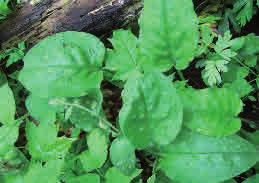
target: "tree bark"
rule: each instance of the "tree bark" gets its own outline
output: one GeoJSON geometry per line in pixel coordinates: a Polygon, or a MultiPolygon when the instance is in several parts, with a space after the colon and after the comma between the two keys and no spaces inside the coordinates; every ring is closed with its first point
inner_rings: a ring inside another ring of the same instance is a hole
{"type": "Polygon", "coordinates": [[[39,4],[33,5],[27,2],[0,24],[0,36],[1,50],[15,45],[24,40],[28,45],[33,45],[45,37],[52,34],[65,31],[85,31],[99,36],[110,32],[115,29],[123,27],[136,20],[142,7],[142,3],[141,0],[41,0],[39,4]]]}

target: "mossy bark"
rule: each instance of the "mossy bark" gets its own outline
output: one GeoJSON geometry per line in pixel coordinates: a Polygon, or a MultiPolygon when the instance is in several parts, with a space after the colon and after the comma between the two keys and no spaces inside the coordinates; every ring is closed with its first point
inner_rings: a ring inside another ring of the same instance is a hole
{"type": "Polygon", "coordinates": [[[112,30],[127,26],[127,25],[136,20],[139,15],[143,5],[141,0],[41,0],[40,3],[33,5],[29,3],[25,3],[0,24],[0,39],[1,49],[5,49],[14,46],[20,42],[25,40],[28,45],[33,45],[45,37],[52,34],[65,31],[85,31],[99,36],[111,32],[112,30]]]}

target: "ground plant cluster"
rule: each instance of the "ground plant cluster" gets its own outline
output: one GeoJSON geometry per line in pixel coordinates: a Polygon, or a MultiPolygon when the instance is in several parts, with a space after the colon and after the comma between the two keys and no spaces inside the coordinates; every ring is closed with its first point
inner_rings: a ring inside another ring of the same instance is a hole
{"type": "MultiPolygon", "coordinates": [[[[68,31],[49,36],[29,49],[24,41],[2,52],[0,58],[0,183],[179,183],[259,183],[258,148],[259,142],[258,99],[259,78],[258,73],[259,37],[253,33],[243,35],[242,31],[258,11],[259,1],[247,0],[202,1],[197,4],[190,0],[143,0],[144,7],[138,21],[138,30],[126,29],[115,30],[109,38],[104,42],[90,33],[68,31]]],[[[0,0],[0,18],[3,22],[17,2],[5,0],[0,0]]]]}

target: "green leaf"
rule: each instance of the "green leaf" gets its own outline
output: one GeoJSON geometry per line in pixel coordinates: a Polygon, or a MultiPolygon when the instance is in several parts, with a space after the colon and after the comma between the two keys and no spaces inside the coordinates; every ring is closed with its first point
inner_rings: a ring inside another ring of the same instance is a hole
{"type": "Polygon", "coordinates": [[[86,91],[93,88],[99,88],[103,76],[101,69],[105,51],[103,44],[95,37],[89,34],[77,32],[62,32],[64,33],[59,33],[53,36],[48,37],[35,46],[28,52],[24,58],[24,67],[19,76],[19,79],[24,86],[35,95],[46,98],[57,97],[74,97],[83,96],[86,91]]]}
{"type": "Polygon", "coordinates": [[[230,27],[230,23],[231,23],[234,30],[239,33],[241,30],[241,28],[236,19],[236,15],[235,14],[232,10],[232,9],[227,8],[224,10],[224,14],[219,23],[218,29],[220,33],[223,33],[230,30],[231,29],[230,27]]]}
{"type": "Polygon", "coordinates": [[[221,138],[205,136],[188,130],[183,130],[176,140],[171,144],[162,148],[161,151],[162,156],[159,162],[159,166],[163,172],[164,171],[167,176],[174,180],[181,182],[204,183],[202,182],[211,183],[216,183],[227,180],[245,171],[254,165],[259,160],[258,156],[258,152],[254,146],[245,140],[236,135],[221,138]]]}
{"type": "Polygon", "coordinates": [[[183,120],[185,126],[192,130],[200,133],[205,135],[214,136],[223,136],[230,135],[236,133],[240,129],[241,125],[241,120],[236,116],[241,112],[243,104],[239,97],[236,93],[226,89],[212,88],[198,90],[190,89],[186,89],[181,93],[182,99],[184,106],[184,116],[183,120]]]}
{"type": "Polygon", "coordinates": [[[1,98],[0,103],[0,123],[5,124],[10,124],[14,122],[14,119],[16,108],[14,97],[13,93],[8,84],[6,77],[2,71],[0,69],[0,94],[1,98]]]}
{"type": "Polygon", "coordinates": [[[136,162],[135,149],[131,143],[130,143],[126,137],[122,136],[118,137],[112,142],[110,149],[110,158],[113,165],[120,170],[123,174],[128,175],[130,175],[136,168],[135,169],[136,162]]]}
{"type": "Polygon", "coordinates": [[[153,175],[147,180],[147,183],[155,183],[156,177],[157,176],[153,175]]]}
{"type": "Polygon", "coordinates": [[[107,170],[109,171],[106,172],[105,179],[106,180],[105,183],[130,183],[133,178],[137,176],[141,173],[141,170],[135,170],[135,172],[134,172],[129,176],[123,175],[117,168],[113,167],[107,170]]]}
{"type": "Polygon", "coordinates": [[[211,28],[206,25],[202,25],[200,28],[201,36],[202,37],[201,42],[200,51],[197,52],[199,53],[195,56],[198,56],[207,51],[208,47],[212,44],[214,37],[213,33],[211,28]]]}
{"type": "Polygon", "coordinates": [[[19,174],[5,174],[4,176],[3,174],[3,179],[0,175],[0,181],[4,183],[24,183],[23,178],[23,176],[19,174]]]}
{"type": "Polygon", "coordinates": [[[227,83],[223,85],[223,87],[229,90],[233,90],[232,91],[237,93],[238,94],[240,98],[247,96],[248,94],[254,90],[252,86],[244,79],[239,79],[235,80],[235,81],[231,83],[227,83]]]}
{"type": "Polygon", "coordinates": [[[6,65],[6,67],[8,67],[12,64],[20,60],[24,57],[25,44],[26,43],[22,42],[18,44],[18,48],[14,47],[6,50],[2,53],[0,53],[0,60],[5,58],[8,57],[6,65]]]}
{"type": "Polygon", "coordinates": [[[221,35],[219,35],[218,39],[214,48],[216,52],[220,53],[221,52],[225,49],[229,48],[231,46],[231,42],[230,41],[232,36],[230,32],[231,31],[226,31],[228,32],[225,32],[223,36],[221,35]]]}
{"type": "Polygon", "coordinates": [[[259,133],[258,129],[257,131],[252,133],[248,132],[247,132],[244,130],[240,131],[243,133],[241,133],[243,137],[253,144],[259,147],[259,133]]]}
{"type": "Polygon", "coordinates": [[[192,1],[188,0],[181,0],[183,1],[175,0],[149,0],[144,2],[144,9],[140,18],[140,48],[143,55],[141,59],[142,64],[148,69],[157,69],[161,71],[165,71],[170,69],[170,67],[174,65],[178,69],[185,69],[193,59],[195,55],[195,51],[197,47],[199,35],[198,34],[198,21],[194,10],[192,1]]]}
{"type": "Polygon", "coordinates": [[[259,182],[259,174],[257,174],[253,176],[248,178],[249,179],[247,179],[242,183],[255,183],[259,182]]]}
{"type": "Polygon", "coordinates": [[[249,56],[244,58],[244,61],[247,66],[251,67],[255,67],[257,63],[257,55],[252,55],[254,56],[249,56]]]}
{"type": "Polygon", "coordinates": [[[247,25],[245,24],[250,21],[253,15],[253,0],[237,0],[234,4],[233,13],[234,11],[237,15],[236,18],[241,26],[247,25]]]}
{"type": "Polygon", "coordinates": [[[92,130],[88,136],[87,138],[88,150],[81,153],[79,157],[83,165],[84,170],[88,172],[98,168],[101,168],[102,166],[105,162],[107,157],[108,150],[108,139],[105,133],[100,129],[96,128],[97,129],[92,130]]]}
{"type": "Polygon", "coordinates": [[[103,98],[102,93],[100,89],[93,89],[95,90],[90,90],[86,95],[79,98],[76,98],[68,99],[69,102],[73,104],[78,104],[85,107],[85,108],[89,109],[89,112],[85,110],[80,109],[82,108],[72,107],[71,110],[72,110],[70,115],[69,118],[74,125],[78,128],[82,129],[86,131],[90,131],[95,128],[98,127],[99,120],[98,116],[99,116],[102,110],[102,104],[103,98]]]}
{"type": "Polygon", "coordinates": [[[107,69],[115,73],[114,77],[113,75],[113,80],[120,80],[125,81],[131,76],[138,72],[137,53],[137,38],[128,30],[116,30],[118,31],[114,31],[112,39],[110,40],[114,48],[113,50],[108,50],[107,54],[106,65],[106,69],[107,69]]]}
{"type": "Polygon", "coordinates": [[[223,36],[219,35],[218,39],[214,48],[214,49],[216,52],[218,54],[224,59],[228,61],[230,61],[232,57],[236,56],[237,54],[237,53],[229,48],[232,46],[233,42],[231,40],[232,35],[231,35],[230,31],[226,31],[228,32],[225,32],[223,36]]]}
{"type": "Polygon", "coordinates": [[[91,173],[87,173],[87,174],[75,177],[70,178],[66,180],[66,183],[100,183],[100,179],[99,175],[91,173]]]}
{"type": "Polygon", "coordinates": [[[233,179],[228,180],[221,183],[235,183],[237,182],[233,179]]]}
{"type": "Polygon", "coordinates": [[[7,67],[20,60],[24,57],[24,55],[23,51],[18,50],[18,51],[15,52],[11,54],[10,55],[7,61],[6,67],[7,67]]]}
{"type": "Polygon", "coordinates": [[[61,174],[61,169],[63,164],[63,160],[51,160],[53,161],[48,161],[43,167],[42,163],[38,162],[31,162],[28,171],[24,177],[24,183],[36,183],[34,182],[41,183],[45,183],[49,182],[50,183],[54,183],[58,182],[59,175],[61,174]]]}
{"type": "Polygon", "coordinates": [[[250,35],[244,36],[245,40],[244,46],[243,46],[241,50],[240,48],[239,55],[240,55],[244,57],[248,56],[252,56],[258,54],[259,52],[259,46],[258,48],[259,42],[259,36],[257,36],[253,34],[248,34],[250,35]]]}
{"type": "Polygon", "coordinates": [[[257,100],[254,96],[250,95],[246,97],[248,98],[246,99],[248,99],[253,102],[256,102],[257,100]]]}
{"type": "Polygon", "coordinates": [[[224,55],[223,51],[219,51],[223,48],[224,49],[227,44],[224,46],[225,43],[221,43],[222,45],[217,48],[219,53],[210,53],[208,54],[208,58],[198,61],[196,65],[197,68],[203,68],[204,66],[204,70],[202,72],[202,76],[203,80],[208,86],[212,86],[216,85],[221,84],[222,81],[221,74],[227,72],[228,70],[229,59],[227,55],[224,55]],[[222,57],[227,57],[227,59],[226,59],[222,57]]]}
{"type": "Polygon", "coordinates": [[[163,172],[160,171],[158,172],[154,175],[148,179],[148,183],[176,183],[178,182],[173,181],[166,176],[165,176],[163,172]]]}
{"type": "Polygon", "coordinates": [[[245,36],[241,36],[243,37],[238,37],[234,39],[233,39],[230,41],[231,45],[231,50],[236,51],[240,50],[244,45],[245,43],[245,36]]]}
{"type": "Polygon", "coordinates": [[[228,63],[228,61],[224,60],[220,59],[222,60],[206,60],[205,64],[205,68],[202,72],[202,77],[204,81],[207,85],[212,86],[219,84],[221,84],[222,80],[221,75],[221,73],[227,72],[228,70],[227,66],[226,66],[228,63]]]}
{"type": "Polygon", "coordinates": [[[230,31],[226,31],[223,36],[219,35],[218,39],[214,47],[215,52],[210,52],[207,54],[207,58],[204,59],[199,61],[196,65],[196,67],[205,67],[203,71],[202,72],[202,76],[203,80],[208,86],[212,86],[221,84],[222,82],[221,74],[224,73],[228,72],[228,67],[229,61],[231,61],[232,57],[236,56],[238,54],[234,51],[230,49],[232,45],[236,50],[240,43],[237,40],[233,41],[231,40],[232,34],[231,36],[230,31]]]}
{"type": "Polygon", "coordinates": [[[30,95],[26,100],[26,107],[32,117],[39,121],[43,123],[54,123],[56,119],[56,112],[55,107],[54,107],[49,104],[50,100],[48,99],[39,97],[35,95],[30,95]]]}
{"type": "Polygon", "coordinates": [[[122,94],[123,106],[119,114],[119,123],[122,130],[125,135],[134,146],[138,148],[143,148],[157,144],[168,144],[175,139],[181,128],[182,124],[182,105],[174,87],[172,85],[171,81],[166,77],[159,73],[153,72],[155,73],[150,73],[140,76],[133,77],[128,80],[122,94]],[[167,102],[169,98],[171,102],[167,102]]]}
{"type": "MultiPolygon", "coordinates": [[[[0,178],[2,174],[7,174],[11,172],[15,172],[17,171],[17,167],[19,167],[19,169],[21,169],[27,165],[25,164],[29,161],[27,159],[21,151],[16,148],[17,147],[11,146],[14,144],[10,144],[10,146],[6,145],[6,150],[5,152],[0,154],[0,178]]],[[[1,181],[1,177],[0,179],[1,181]]]]}
{"type": "Polygon", "coordinates": [[[26,124],[26,135],[28,142],[27,146],[30,153],[33,159],[38,160],[46,161],[64,157],[71,145],[73,139],[69,139],[65,137],[57,137],[58,130],[55,124],[53,123],[41,123],[37,126],[31,122],[26,124]]]}
{"type": "Polygon", "coordinates": [[[213,15],[205,15],[207,16],[202,16],[198,17],[199,19],[199,23],[202,27],[203,26],[207,24],[208,26],[208,24],[212,24],[217,23],[217,21],[221,19],[221,17],[213,15]]]}
{"type": "Polygon", "coordinates": [[[0,157],[2,157],[11,150],[13,149],[14,144],[16,141],[18,137],[19,131],[19,123],[15,123],[17,124],[5,125],[0,127],[0,157]]]}
{"type": "Polygon", "coordinates": [[[3,19],[7,18],[6,17],[11,11],[8,6],[8,2],[10,1],[2,0],[0,2],[0,20],[3,19]]]}
{"type": "Polygon", "coordinates": [[[222,73],[222,77],[223,83],[231,83],[237,80],[241,80],[246,77],[248,76],[249,72],[250,71],[246,68],[239,65],[230,63],[229,65],[228,63],[228,68],[227,72],[222,73]]]}
{"type": "Polygon", "coordinates": [[[249,72],[250,71],[246,68],[236,64],[232,64],[232,63],[228,65],[228,71],[222,74],[222,79],[224,84],[223,87],[227,89],[231,90],[235,92],[239,95],[240,98],[247,96],[251,91],[252,93],[253,88],[244,78],[248,76],[249,72]]]}

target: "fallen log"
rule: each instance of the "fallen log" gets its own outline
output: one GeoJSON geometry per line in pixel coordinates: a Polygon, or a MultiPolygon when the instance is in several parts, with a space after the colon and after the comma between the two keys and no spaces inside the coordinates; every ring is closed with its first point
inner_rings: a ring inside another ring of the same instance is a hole
{"type": "Polygon", "coordinates": [[[142,4],[141,0],[42,0],[37,4],[25,3],[0,24],[0,41],[1,49],[5,49],[13,46],[24,40],[29,45],[33,45],[45,37],[52,34],[65,31],[85,31],[99,36],[110,32],[115,29],[123,27],[135,21],[139,15],[142,8],[142,4]]]}

